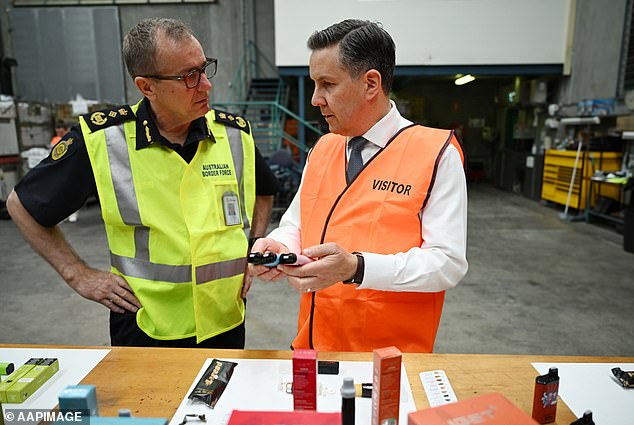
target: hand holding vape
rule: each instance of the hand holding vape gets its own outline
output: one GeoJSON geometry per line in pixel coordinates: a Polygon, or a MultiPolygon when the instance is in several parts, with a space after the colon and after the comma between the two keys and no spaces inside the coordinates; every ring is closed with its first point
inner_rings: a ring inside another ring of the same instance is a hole
{"type": "Polygon", "coordinates": [[[283,253],[277,254],[273,252],[268,252],[264,253],[258,252],[252,252],[247,256],[247,261],[255,265],[263,265],[267,267],[274,267],[280,264],[287,265],[296,265],[298,266],[306,264],[314,260],[301,254],[289,253],[283,253]]]}

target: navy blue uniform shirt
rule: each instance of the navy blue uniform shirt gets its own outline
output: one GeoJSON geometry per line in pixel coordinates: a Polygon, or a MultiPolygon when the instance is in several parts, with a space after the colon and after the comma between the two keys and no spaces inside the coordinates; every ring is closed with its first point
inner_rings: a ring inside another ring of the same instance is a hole
{"type": "MultiPolygon", "coordinates": [[[[55,161],[50,155],[31,170],[24,177],[14,188],[25,208],[39,224],[49,227],[55,225],[80,208],[90,196],[97,195],[96,185],[87,150],[79,124],[76,124],[61,140],[74,139],[67,146],[68,150],[55,161]]],[[[145,134],[144,121],[146,121],[153,140],[177,152],[188,163],[192,160],[197,150],[199,141],[207,138],[210,134],[204,116],[192,121],[186,141],[183,145],[173,144],[160,135],[149,109],[149,101],[145,98],[136,112],[137,134],[145,134]]],[[[273,195],[279,191],[279,183],[256,147],[255,151],[256,185],[256,195],[261,196],[273,195]]],[[[147,148],[151,146],[141,137],[137,137],[137,149],[147,148]]]]}

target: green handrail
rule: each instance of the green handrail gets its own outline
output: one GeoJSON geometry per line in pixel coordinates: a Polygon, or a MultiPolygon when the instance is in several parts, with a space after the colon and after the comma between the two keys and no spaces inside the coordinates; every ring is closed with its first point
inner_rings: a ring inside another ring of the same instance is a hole
{"type": "Polygon", "coordinates": [[[302,118],[285,107],[276,102],[256,101],[249,102],[245,101],[231,101],[229,102],[215,102],[214,105],[233,106],[245,106],[249,105],[258,106],[270,106],[274,108],[278,109],[288,115],[295,119],[301,124],[315,133],[320,136],[323,135],[323,132],[302,118]]]}
{"type": "Polygon", "coordinates": [[[244,110],[249,111],[248,107],[258,110],[258,113],[265,109],[268,113],[268,118],[265,122],[271,125],[260,126],[261,122],[257,121],[252,122],[252,130],[260,148],[264,150],[263,155],[267,153],[266,149],[267,145],[270,153],[281,148],[282,141],[285,140],[299,149],[300,153],[299,165],[304,166],[305,154],[309,148],[307,147],[304,132],[304,140],[299,140],[285,132],[282,124],[286,117],[290,117],[297,120],[298,124],[303,126],[314,134],[318,138],[322,136],[323,132],[284,106],[276,102],[258,101],[249,102],[245,101],[231,102],[214,102],[214,105],[227,110],[240,113],[244,110]]]}
{"type": "Polygon", "coordinates": [[[284,89],[284,83],[280,78],[277,68],[256,45],[251,41],[246,41],[239,64],[230,83],[230,90],[229,97],[230,101],[240,101],[245,99],[246,95],[246,86],[247,82],[263,74],[264,71],[261,65],[262,62],[268,66],[276,78],[280,79],[275,101],[281,104],[281,99],[284,89]]]}

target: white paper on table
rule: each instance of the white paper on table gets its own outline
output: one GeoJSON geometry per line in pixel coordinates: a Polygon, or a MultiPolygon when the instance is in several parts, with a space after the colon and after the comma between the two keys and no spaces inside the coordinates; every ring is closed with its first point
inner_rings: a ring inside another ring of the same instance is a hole
{"type": "Polygon", "coordinates": [[[11,403],[6,403],[2,406],[5,411],[9,409],[31,409],[52,410],[58,403],[58,396],[67,385],[76,385],[111,351],[107,349],[93,349],[17,348],[0,348],[0,361],[13,363],[16,370],[31,358],[57,358],[59,363],[59,370],[33,394],[22,403],[17,404],[11,403]]]}
{"type": "Polygon", "coordinates": [[[628,371],[634,370],[634,363],[532,363],[533,367],[542,375],[548,373],[549,367],[557,367],[560,379],[559,388],[559,394],[561,398],[577,417],[581,417],[585,411],[591,410],[595,424],[623,425],[632,425],[634,421],[634,389],[626,389],[616,382],[611,371],[612,368],[619,367],[623,370],[628,371]]]}
{"type": "MultiPolygon", "coordinates": [[[[292,360],[246,359],[236,359],[224,358],[220,360],[238,363],[224,392],[213,409],[201,402],[193,402],[187,398],[213,359],[207,359],[201,368],[172,419],[169,425],[179,425],[186,414],[205,414],[207,421],[205,425],[226,425],[233,410],[269,411],[293,411],[293,395],[286,393],[283,383],[292,381],[292,360]]],[[[318,395],[317,400],[317,412],[341,412],[340,388],[344,377],[352,377],[355,383],[365,383],[372,382],[373,362],[339,361],[340,369],[338,375],[317,374],[318,395]]],[[[401,395],[399,413],[399,423],[406,424],[408,414],[416,410],[411,390],[406,373],[404,364],[401,366],[401,395]]],[[[355,402],[355,423],[361,425],[369,424],[371,420],[371,398],[356,397],[355,402]]]]}

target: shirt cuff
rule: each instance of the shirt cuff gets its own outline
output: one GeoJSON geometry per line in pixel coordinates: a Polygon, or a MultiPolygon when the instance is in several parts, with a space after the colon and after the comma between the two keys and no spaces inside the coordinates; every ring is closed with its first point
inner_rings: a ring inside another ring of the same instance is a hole
{"type": "Polygon", "coordinates": [[[392,271],[394,267],[393,262],[392,255],[387,255],[372,253],[362,252],[365,264],[363,281],[358,287],[358,289],[388,290],[394,278],[392,275],[392,271]]]}

